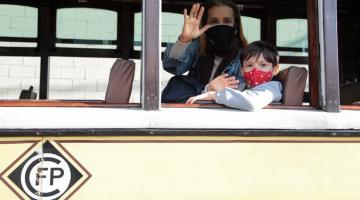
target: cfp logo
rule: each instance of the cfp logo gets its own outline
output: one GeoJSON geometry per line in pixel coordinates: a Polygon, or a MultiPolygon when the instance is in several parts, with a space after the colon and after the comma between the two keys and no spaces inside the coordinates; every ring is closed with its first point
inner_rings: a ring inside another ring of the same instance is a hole
{"type": "Polygon", "coordinates": [[[26,162],[21,172],[21,184],[25,193],[29,196],[34,199],[38,199],[41,197],[42,200],[49,200],[56,199],[62,195],[66,191],[69,186],[71,179],[71,173],[70,168],[65,160],[57,155],[49,153],[44,153],[43,155],[39,154],[33,157],[26,162]]]}
{"type": "MultiPolygon", "coordinates": [[[[15,163],[14,171],[7,171],[3,172],[6,181],[12,182],[12,184],[7,184],[20,199],[43,200],[47,200],[68,199],[74,192],[69,191],[79,181],[84,182],[91,176],[79,163],[74,161],[74,159],[67,154],[62,154],[56,147],[61,148],[57,145],[53,144],[49,141],[47,141],[40,146],[35,147],[30,151],[34,151],[27,158],[20,163],[15,163]],[[37,149],[41,148],[40,153],[37,149]],[[69,162],[70,159],[75,162],[69,162]]],[[[77,184],[75,191],[79,188],[81,184],[77,184]]]]}

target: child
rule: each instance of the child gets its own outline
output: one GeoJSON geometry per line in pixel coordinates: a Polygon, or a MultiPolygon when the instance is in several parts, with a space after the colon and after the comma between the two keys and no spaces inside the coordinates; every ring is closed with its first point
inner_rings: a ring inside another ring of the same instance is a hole
{"type": "MultiPolygon", "coordinates": [[[[252,43],[240,53],[240,59],[242,62],[241,72],[247,84],[246,89],[241,91],[222,86],[222,84],[213,84],[215,91],[208,92],[189,98],[186,103],[191,104],[198,100],[214,100],[219,104],[223,104],[227,106],[239,109],[251,111],[258,109],[263,108],[272,102],[277,102],[281,100],[282,96],[282,87],[280,82],[276,81],[271,81],[272,77],[278,73],[279,69],[279,56],[277,50],[269,43],[262,41],[256,41],[252,43]]],[[[230,78],[227,74],[223,74],[223,79],[230,78]]]]}

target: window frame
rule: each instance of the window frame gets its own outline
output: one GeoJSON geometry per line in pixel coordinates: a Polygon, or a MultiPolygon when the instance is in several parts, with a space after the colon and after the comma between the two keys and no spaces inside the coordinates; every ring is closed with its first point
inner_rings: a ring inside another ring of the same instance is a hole
{"type": "MultiPolygon", "coordinates": [[[[333,47],[337,47],[337,40],[332,40],[337,37],[337,0],[307,0],[307,5],[305,9],[308,14],[309,66],[309,78],[311,83],[310,106],[316,109],[324,108],[325,111],[332,112],[340,112],[338,69],[338,49],[333,47]],[[322,69],[324,73],[322,78],[319,73],[322,69]],[[321,81],[325,82],[321,86],[321,81]]],[[[119,56],[125,58],[134,58],[141,56],[132,50],[133,44],[133,30],[125,31],[124,32],[118,31],[118,34],[123,33],[118,39],[118,46],[117,50],[101,50],[101,52],[88,49],[80,52],[75,49],[70,50],[58,48],[54,52],[55,39],[54,34],[56,23],[53,10],[46,2],[41,4],[36,1],[19,1],[20,3],[13,3],[9,0],[9,4],[37,7],[39,12],[38,19],[38,48],[12,48],[0,47],[0,51],[3,55],[18,56],[41,56],[41,77],[45,77],[40,79],[40,99],[47,99],[48,84],[47,80],[48,74],[48,60],[49,56],[65,56],[106,57],[119,56]],[[46,28],[45,24],[51,24],[51,27],[46,28]]],[[[161,106],[160,101],[159,72],[161,49],[159,30],[160,27],[159,20],[150,21],[150,19],[159,19],[161,11],[161,0],[147,0],[142,2],[142,6],[131,4],[125,4],[116,10],[118,13],[118,23],[122,25],[132,23],[129,27],[133,27],[133,14],[142,7],[145,14],[143,17],[143,44],[142,59],[143,57],[142,71],[141,104],[143,109],[148,110],[157,110],[168,105],[161,106]]],[[[81,4],[77,2],[70,2],[60,6],[55,3],[55,8],[59,8],[81,6],[110,9],[115,7],[116,3],[112,2],[104,4],[95,2],[81,4]]],[[[181,7],[175,3],[170,3],[164,6],[166,11],[175,11],[180,14],[184,6],[191,5],[191,2],[183,2],[181,7]]],[[[271,29],[265,30],[261,29],[261,38],[270,41],[272,36],[268,34],[271,29]]],[[[269,27],[269,21],[260,21],[266,25],[263,27],[269,27]]],[[[260,18],[263,17],[261,13],[256,13],[260,18]]],[[[247,11],[241,13],[246,16],[247,11]]],[[[246,8],[248,5],[241,5],[246,8]]],[[[267,20],[275,20],[270,18],[267,20]]],[[[118,25],[118,28],[123,27],[118,25]]]]}

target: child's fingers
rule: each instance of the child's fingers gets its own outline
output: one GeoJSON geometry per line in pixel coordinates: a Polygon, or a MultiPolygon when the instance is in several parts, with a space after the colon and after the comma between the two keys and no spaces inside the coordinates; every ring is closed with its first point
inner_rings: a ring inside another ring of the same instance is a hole
{"type": "Polygon", "coordinates": [[[194,97],[190,97],[186,102],[186,104],[193,104],[196,98],[194,97]]]}
{"type": "Polygon", "coordinates": [[[226,78],[228,80],[226,81],[231,81],[236,80],[236,77],[235,76],[231,76],[226,78]]]}
{"type": "Polygon", "coordinates": [[[239,82],[239,80],[232,80],[228,82],[230,85],[234,84],[238,84],[239,82]]]}
{"type": "Polygon", "coordinates": [[[227,86],[233,89],[238,89],[238,85],[236,84],[231,85],[227,86]]]}
{"type": "Polygon", "coordinates": [[[230,75],[226,73],[225,73],[221,75],[222,77],[226,78],[230,75]]]}

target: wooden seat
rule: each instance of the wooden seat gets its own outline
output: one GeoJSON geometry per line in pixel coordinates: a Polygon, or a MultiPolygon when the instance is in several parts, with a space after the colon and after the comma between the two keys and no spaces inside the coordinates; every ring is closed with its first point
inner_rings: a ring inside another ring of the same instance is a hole
{"type": "Polygon", "coordinates": [[[285,105],[294,106],[298,106],[302,105],[304,95],[304,91],[306,83],[307,77],[307,72],[306,68],[300,67],[292,66],[290,67],[280,71],[274,78],[279,80],[282,84],[283,90],[282,104],[285,105]]]}
{"type": "Polygon", "coordinates": [[[134,79],[135,68],[135,64],[132,60],[117,59],[113,65],[110,72],[108,85],[107,88],[105,98],[105,103],[110,103],[112,104],[117,103],[121,104],[122,103],[129,103],[129,100],[131,95],[133,79],[134,79]]]}

